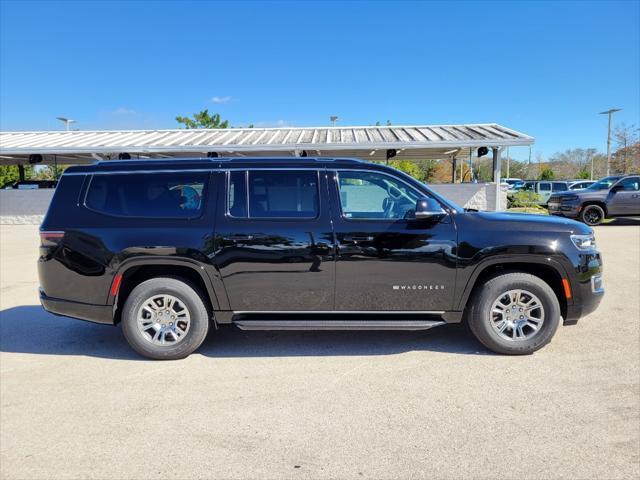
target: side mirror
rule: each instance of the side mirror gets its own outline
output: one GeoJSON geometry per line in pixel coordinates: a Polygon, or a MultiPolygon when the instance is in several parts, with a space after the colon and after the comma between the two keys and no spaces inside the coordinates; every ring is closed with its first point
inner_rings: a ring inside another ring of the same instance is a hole
{"type": "Polygon", "coordinates": [[[611,188],[611,193],[615,193],[624,190],[624,187],[621,185],[616,185],[611,188]]]}
{"type": "Polygon", "coordinates": [[[441,207],[436,201],[428,197],[424,197],[417,200],[416,204],[415,213],[415,220],[436,219],[440,219],[445,215],[445,211],[441,207]]]}

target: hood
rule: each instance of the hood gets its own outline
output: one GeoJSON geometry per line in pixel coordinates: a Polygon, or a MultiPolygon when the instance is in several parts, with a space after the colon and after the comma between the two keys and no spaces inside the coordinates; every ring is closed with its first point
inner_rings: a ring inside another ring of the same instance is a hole
{"type": "Polygon", "coordinates": [[[607,197],[609,190],[593,190],[586,188],[588,189],[582,189],[554,193],[550,197],[559,198],[570,196],[576,196],[582,199],[603,199],[607,197]]]}
{"type": "Polygon", "coordinates": [[[553,231],[580,234],[587,234],[592,232],[591,228],[579,222],[567,218],[547,215],[520,213],[494,212],[476,212],[471,214],[477,216],[483,220],[495,224],[494,227],[506,230],[522,230],[545,231],[553,231]]]}

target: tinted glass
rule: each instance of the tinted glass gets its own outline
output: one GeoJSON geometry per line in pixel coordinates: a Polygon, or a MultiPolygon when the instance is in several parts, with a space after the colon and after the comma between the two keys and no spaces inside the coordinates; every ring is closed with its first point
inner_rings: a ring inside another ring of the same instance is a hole
{"type": "Polygon", "coordinates": [[[624,191],[639,191],[640,189],[640,177],[630,177],[625,179],[624,179],[617,184],[617,185],[621,186],[624,191]]]}
{"type": "Polygon", "coordinates": [[[209,174],[205,172],[180,172],[182,173],[122,174],[94,175],[89,186],[85,202],[87,207],[102,213],[119,216],[165,218],[191,218],[198,217],[202,210],[205,187],[209,174]]]}
{"type": "Polygon", "coordinates": [[[338,176],[339,193],[343,216],[347,218],[360,219],[397,219],[414,218],[416,201],[423,196],[404,183],[389,176],[370,172],[361,172],[339,171],[338,176]]]}
{"type": "Polygon", "coordinates": [[[228,211],[231,216],[241,218],[247,218],[247,201],[246,178],[247,171],[229,171],[228,198],[228,211]]]}
{"type": "MultiPolygon", "coordinates": [[[[248,172],[249,196],[248,217],[253,218],[315,218],[318,214],[319,209],[318,192],[318,175],[316,171],[261,171],[257,170],[248,172]]],[[[239,174],[235,176],[232,173],[229,196],[234,195],[233,204],[236,212],[230,211],[233,216],[247,216],[246,207],[246,200],[243,200],[242,181],[239,174]]]]}
{"type": "Polygon", "coordinates": [[[569,188],[568,187],[566,183],[553,183],[552,185],[552,189],[554,192],[557,191],[565,191],[569,188]]]}
{"type": "Polygon", "coordinates": [[[606,177],[600,180],[588,187],[590,189],[594,190],[598,190],[609,189],[615,181],[622,177],[618,176],[609,176],[611,177],[606,177]]]}
{"type": "Polygon", "coordinates": [[[551,187],[549,183],[540,183],[539,186],[539,190],[542,191],[550,191],[551,189],[551,187]]]}

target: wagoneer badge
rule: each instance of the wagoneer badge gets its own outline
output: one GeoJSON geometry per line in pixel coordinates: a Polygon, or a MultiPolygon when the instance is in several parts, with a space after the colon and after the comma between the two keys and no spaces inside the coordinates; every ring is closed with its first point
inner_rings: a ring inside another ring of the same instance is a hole
{"type": "Polygon", "coordinates": [[[442,285],[412,285],[392,285],[393,290],[444,290],[446,286],[442,285]]]}

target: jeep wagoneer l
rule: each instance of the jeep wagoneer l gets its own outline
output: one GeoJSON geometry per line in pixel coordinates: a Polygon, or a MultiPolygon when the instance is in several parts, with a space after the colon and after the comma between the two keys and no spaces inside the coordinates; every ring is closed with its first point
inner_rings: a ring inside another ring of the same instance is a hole
{"type": "Polygon", "coordinates": [[[560,323],[571,324],[597,307],[603,295],[602,264],[591,227],[569,219],[534,215],[464,211],[406,174],[385,166],[348,159],[316,158],[274,159],[213,159],[112,161],[68,168],[62,177],[41,228],[39,268],[41,303],[49,312],[109,325],[121,324],[124,335],[134,351],[153,359],[175,359],[187,356],[201,345],[210,329],[228,323],[247,330],[367,330],[421,330],[448,323],[466,322],[479,341],[493,351],[506,354],[528,354],[548,344],[560,323]]]}

